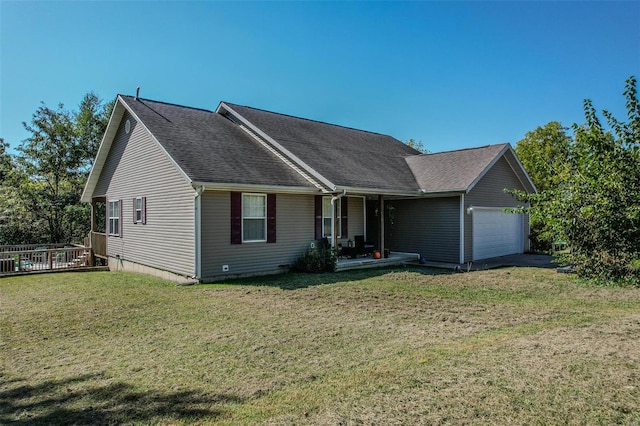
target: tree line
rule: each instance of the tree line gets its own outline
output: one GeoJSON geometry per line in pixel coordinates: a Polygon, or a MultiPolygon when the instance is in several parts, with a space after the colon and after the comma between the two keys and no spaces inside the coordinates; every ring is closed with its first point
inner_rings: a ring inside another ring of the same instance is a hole
{"type": "Polygon", "coordinates": [[[43,103],[37,108],[29,123],[23,122],[24,127],[31,135],[19,144],[14,155],[8,152],[9,144],[0,139],[0,244],[80,243],[90,230],[90,206],[79,201],[93,161],[106,128],[114,102],[105,102],[92,92],[88,92],[82,99],[77,110],[67,110],[62,103],[54,110],[43,103]]]}

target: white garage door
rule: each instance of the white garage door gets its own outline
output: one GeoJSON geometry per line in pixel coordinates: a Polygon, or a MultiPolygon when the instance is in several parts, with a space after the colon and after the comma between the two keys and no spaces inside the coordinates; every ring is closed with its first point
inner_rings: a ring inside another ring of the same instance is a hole
{"type": "Polygon", "coordinates": [[[493,257],[501,256],[523,252],[523,218],[521,214],[504,213],[502,209],[484,208],[475,208],[474,206],[472,219],[473,223],[473,260],[483,259],[493,257]]]}

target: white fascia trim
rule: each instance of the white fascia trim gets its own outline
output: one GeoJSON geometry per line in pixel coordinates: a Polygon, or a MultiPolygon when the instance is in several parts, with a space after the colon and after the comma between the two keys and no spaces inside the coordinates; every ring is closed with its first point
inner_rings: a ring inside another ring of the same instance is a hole
{"type": "Polygon", "coordinates": [[[143,128],[176,168],[182,175],[188,183],[192,182],[190,177],[184,171],[175,161],[153,134],[142,121],[125,102],[119,94],[115,105],[104,136],[102,140],[88,179],[81,197],[81,202],[91,202],[91,197],[89,194],[95,187],[107,158],[114,139],[126,109],[132,116],[143,128]]]}
{"type": "MultiPolygon", "coordinates": [[[[526,178],[528,184],[533,188],[533,192],[536,193],[538,192],[536,187],[532,181],[526,170],[518,158],[513,148],[509,144],[509,151],[511,152],[512,156],[516,163],[517,167],[519,167],[526,178]]],[[[514,167],[509,159],[505,157],[507,161],[513,170],[514,167]]],[[[516,172],[516,175],[521,182],[526,188],[526,184],[521,180],[519,175],[516,172]]]]}
{"type": "Polygon", "coordinates": [[[471,191],[476,185],[488,172],[504,154],[508,149],[511,145],[506,144],[503,148],[492,160],[478,176],[474,180],[469,186],[466,190],[467,193],[471,191]]]}
{"type": "Polygon", "coordinates": [[[350,194],[379,195],[399,196],[408,197],[420,197],[424,195],[424,193],[417,191],[397,191],[381,189],[373,188],[350,187],[348,186],[338,186],[335,188],[335,192],[341,192],[346,191],[350,194]]]}
{"type": "Polygon", "coordinates": [[[439,191],[431,191],[421,190],[421,196],[431,198],[438,197],[459,196],[457,195],[463,194],[467,192],[465,189],[453,189],[455,190],[439,191]]]}
{"type": "Polygon", "coordinates": [[[257,135],[250,129],[245,125],[242,124],[238,126],[249,135],[257,142],[274,155],[278,158],[284,163],[321,191],[326,192],[325,187],[320,184],[291,160],[272,146],[262,138],[257,135]]]}
{"type": "Polygon", "coordinates": [[[254,132],[264,139],[275,148],[288,157],[292,161],[307,172],[312,175],[325,185],[330,190],[336,190],[336,186],[322,175],[299,158],[285,148],[264,132],[222,101],[215,112],[220,112],[221,108],[232,114],[237,119],[254,132]]]}
{"type": "Polygon", "coordinates": [[[535,193],[537,190],[535,186],[531,180],[523,165],[522,165],[510,144],[507,143],[503,149],[495,157],[483,171],[470,185],[466,190],[467,193],[472,190],[475,186],[488,172],[495,164],[500,158],[506,154],[506,152],[510,152],[512,156],[516,161],[517,165],[521,170],[527,181],[526,183],[521,180],[519,175],[516,171],[514,167],[511,163],[508,158],[505,157],[505,159],[514,172],[518,180],[526,187],[528,183],[535,193]]]}
{"type": "Polygon", "coordinates": [[[84,188],[81,196],[80,201],[86,203],[91,202],[93,191],[94,190],[104,165],[114,138],[117,131],[124,112],[120,96],[118,95],[113,109],[104,135],[103,136],[84,188]]]}
{"type": "MultiPolygon", "coordinates": [[[[123,103],[128,112],[134,117],[138,124],[141,124],[146,131],[157,145],[167,157],[173,164],[179,172],[180,172],[187,183],[191,184],[192,180],[187,174],[176,162],[171,155],[167,152],[163,146],[146,126],[125,102],[123,103]]],[[[135,100],[137,102],[141,101],[135,100]]]]}
{"type": "Polygon", "coordinates": [[[319,195],[328,192],[322,192],[314,188],[306,187],[294,187],[270,185],[261,185],[226,183],[216,183],[196,182],[192,182],[192,186],[195,188],[201,187],[205,190],[226,191],[231,191],[267,193],[278,193],[301,194],[319,195]]]}

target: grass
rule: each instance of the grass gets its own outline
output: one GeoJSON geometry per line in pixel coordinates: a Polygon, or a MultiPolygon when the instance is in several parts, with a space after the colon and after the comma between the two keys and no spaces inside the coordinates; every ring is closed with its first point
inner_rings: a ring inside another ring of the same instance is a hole
{"type": "Polygon", "coordinates": [[[400,268],[314,275],[292,274],[181,288],[147,276],[119,273],[75,273],[5,278],[0,280],[1,331],[0,424],[534,424],[640,424],[640,290],[636,288],[601,288],[575,282],[571,276],[540,269],[515,268],[460,274],[443,274],[433,270],[400,268]]]}

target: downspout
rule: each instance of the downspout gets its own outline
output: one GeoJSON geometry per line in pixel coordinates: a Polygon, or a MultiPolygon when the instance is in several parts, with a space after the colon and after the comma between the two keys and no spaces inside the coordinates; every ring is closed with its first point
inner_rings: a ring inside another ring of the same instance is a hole
{"type": "Polygon", "coordinates": [[[195,273],[192,278],[199,280],[202,278],[201,263],[201,204],[202,194],[205,189],[203,185],[198,188],[194,188],[196,192],[194,199],[194,211],[195,215],[194,220],[195,254],[195,273]]]}
{"type": "Polygon", "coordinates": [[[459,263],[464,265],[464,258],[465,248],[464,244],[465,236],[465,197],[464,193],[460,195],[460,206],[459,210],[460,222],[459,226],[460,228],[460,244],[459,263]]]}
{"type": "Polygon", "coordinates": [[[335,202],[345,196],[347,191],[344,189],[342,194],[332,196],[331,201],[331,219],[332,217],[331,228],[332,241],[331,244],[333,248],[337,247],[337,236],[335,230],[336,219],[335,214],[335,202]]]}

